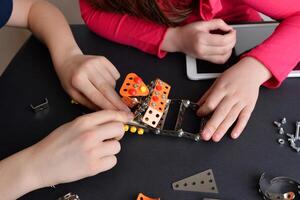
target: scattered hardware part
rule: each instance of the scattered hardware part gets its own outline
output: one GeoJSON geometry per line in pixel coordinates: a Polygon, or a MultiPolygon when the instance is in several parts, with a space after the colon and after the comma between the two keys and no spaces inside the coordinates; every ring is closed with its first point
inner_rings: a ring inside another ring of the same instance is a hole
{"type": "Polygon", "coordinates": [[[77,194],[69,193],[65,195],[64,196],[57,199],[58,200],[80,200],[79,196],[77,194]]]}
{"type": "Polygon", "coordinates": [[[276,127],[280,128],[281,127],[281,123],[276,121],[272,122],[275,123],[273,124],[277,126],[276,127]]]}
{"type": "Polygon", "coordinates": [[[286,124],[287,122],[287,121],[286,117],[284,117],[281,122],[281,124],[286,124]]]}
{"type": "MultiPolygon", "coordinates": [[[[122,97],[122,99],[127,106],[130,107],[135,116],[134,120],[124,126],[124,130],[131,133],[135,133],[142,135],[146,132],[150,132],[159,135],[172,136],[177,137],[181,137],[191,139],[197,141],[201,139],[199,133],[195,134],[187,132],[183,130],[183,125],[184,115],[188,109],[195,111],[200,107],[195,103],[188,101],[190,100],[168,99],[171,88],[171,86],[159,79],[152,81],[150,85],[146,85],[143,81],[138,75],[134,73],[129,73],[126,77],[122,85],[119,93],[122,97]],[[175,128],[170,130],[165,128],[165,123],[168,113],[172,112],[171,105],[179,106],[179,110],[176,121],[175,128]]],[[[201,118],[200,131],[201,132],[205,125],[207,120],[206,118],[201,118]]]]}
{"type": "Polygon", "coordinates": [[[300,122],[296,122],[296,132],[295,137],[298,141],[300,138],[300,134],[299,136],[300,132],[300,122]]]}
{"type": "Polygon", "coordinates": [[[145,195],[141,193],[140,192],[137,198],[137,200],[160,200],[160,198],[152,198],[148,197],[145,195]]]}
{"type": "Polygon", "coordinates": [[[286,177],[278,177],[272,178],[266,175],[266,173],[263,173],[260,178],[259,183],[259,191],[262,195],[264,199],[269,200],[295,200],[300,198],[300,186],[298,182],[290,178],[286,177]]]}
{"type": "Polygon", "coordinates": [[[34,105],[31,104],[30,106],[32,110],[36,113],[40,112],[49,108],[49,103],[47,98],[45,98],[45,101],[39,105],[34,106],[34,105]]]}
{"type": "Polygon", "coordinates": [[[212,169],[210,169],[205,171],[189,177],[173,183],[172,186],[174,190],[185,191],[199,192],[208,193],[218,193],[218,189],[216,184],[212,169]]]}
{"type": "Polygon", "coordinates": [[[281,127],[279,130],[279,134],[282,135],[285,133],[283,128],[281,127]]]}
{"type": "Polygon", "coordinates": [[[300,122],[296,122],[296,131],[295,135],[291,134],[285,134],[289,137],[288,140],[290,143],[290,147],[295,150],[295,151],[299,153],[300,151],[300,146],[297,146],[297,141],[299,144],[300,140],[300,122]]]}
{"type": "Polygon", "coordinates": [[[284,145],[285,144],[285,140],[281,138],[279,140],[278,138],[278,142],[280,145],[284,145]]]}

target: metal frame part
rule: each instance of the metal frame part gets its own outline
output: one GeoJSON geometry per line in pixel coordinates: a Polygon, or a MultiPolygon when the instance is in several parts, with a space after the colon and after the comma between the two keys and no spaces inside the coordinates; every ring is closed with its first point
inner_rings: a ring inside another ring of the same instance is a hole
{"type": "Polygon", "coordinates": [[[300,184],[296,181],[290,178],[286,177],[279,177],[271,178],[264,173],[263,173],[260,178],[259,183],[259,191],[262,195],[264,199],[269,200],[294,200],[299,199],[300,191],[300,184]],[[286,192],[281,192],[284,191],[286,192]]]}
{"type": "Polygon", "coordinates": [[[154,128],[149,126],[141,121],[141,116],[143,116],[143,112],[145,112],[144,104],[148,105],[146,104],[148,103],[143,103],[142,106],[137,109],[135,113],[135,119],[127,124],[132,126],[136,126],[144,128],[146,132],[152,132],[157,135],[170,136],[190,139],[195,141],[199,141],[201,140],[200,133],[203,129],[208,119],[206,118],[202,118],[200,124],[201,122],[200,127],[199,134],[194,134],[183,130],[183,125],[184,115],[187,109],[191,109],[196,112],[197,108],[198,110],[199,105],[188,100],[168,99],[165,110],[162,117],[158,127],[154,128]],[[180,105],[180,106],[174,130],[165,130],[164,128],[166,117],[167,119],[168,112],[170,112],[170,105],[175,103],[180,105]]]}
{"type": "Polygon", "coordinates": [[[205,171],[189,177],[173,183],[172,185],[173,189],[173,190],[184,191],[200,192],[205,193],[213,193],[217,194],[218,192],[217,184],[216,184],[214,176],[212,169],[210,169],[205,171]]]}

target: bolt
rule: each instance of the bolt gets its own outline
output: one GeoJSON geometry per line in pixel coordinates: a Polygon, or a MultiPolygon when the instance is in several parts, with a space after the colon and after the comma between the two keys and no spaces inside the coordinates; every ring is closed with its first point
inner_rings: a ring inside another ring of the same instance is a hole
{"type": "Polygon", "coordinates": [[[273,122],[275,126],[276,125],[279,129],[281,127],[281,123],[276,121],[273,122]]]}
{"type": "Polygon", "coordinates": [[[284,139],[280,139],[282,138],[278,139],[278,143],[282,145],[285,144],[285,143],[284,139]]]}
{"type": "Polygon", "coordinates": [[[295,138],[293,137],[295,136],[289,133],[286,134],[286,135],[291,138],[295,138]]]}
{"type": "Polygon", "coordinates": [[[184,134],[184,132],[181,128],[178,133],[178,137],[182,137],[184,134]]]}
{"type": "Polygon", "coordinates": [[[188,100],[184,100],[186,101],[183,101],[184,106],[187,107],[190,105],[190,101],[188,100]]]}
{"type": "Polygon", "coordinates": [[[279,134],[282,135],[284,134],[284,129],[281,127],[279,130],[279,134]]]}
{"type": "Polygon", "coordinates": [[[285,117],[284,117],[281,122],[281,124],[286,124],[287,120],[285,117]]]}
{"type": "Polygon", "coordinates": [[[198,135],[195,137],[195,141],[197,141],[197,143],[200,139],[200,135],[198,135]]]}
{"type": "Polygon", "coordinates": [[[160,130],[158,129],[156,129],[155,134],[158,134],[156,135],[160,134],[160,130]]]}
{"type": "Polygon", "coordinates": [[[300,122],[296,122],[296,132],[295,137],[297,140],[300,139],[300,134],[299,136],[300,132],[300,122]]]}

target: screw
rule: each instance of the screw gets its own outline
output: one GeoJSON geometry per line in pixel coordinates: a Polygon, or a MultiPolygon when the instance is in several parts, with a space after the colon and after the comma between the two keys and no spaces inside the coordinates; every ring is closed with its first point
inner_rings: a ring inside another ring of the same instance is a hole
{"type": "Polygon", "coordinates": [[[273,122],[275,126],[276,125],[279,129],[281,127],[281,123],[276,121],[273,122]]]}
{"type": "Polygon", "coordinates": [[[282,135],[284,134],[284,129],[281,127],[279,130],[279,134],[282,135]]]}
{"type": "Polygon", "coordinates": [[[286,124],[287,120],[285,117],[284,117],[281,122],[281,124],[286,124]]]}
{"type": "Polygon", "coordinates": [[[300,139],[300,134],[299,136],[300,132],[300,122],[296,122],[296,132],[295,137],[297,140],[300,139]]]}
{"type": "Polygon", "coordinates": [[[190,101],[188,100],[184,100],[186,101],[183,101],[184,106],[187,107],[190,105],[190,101]]]}
{"type": "Polygon", "coordinates": [[[198,135],[195,137],[195,141],[197,141],[197,143],[200,139],[200,135],[198,135]]]}
{"type": "Polygon", "coordinates": [[[183,130],[181,130],[183,129],[179,130],[178,135],[178,137],[182,137],[184,134],[183,130]]]}

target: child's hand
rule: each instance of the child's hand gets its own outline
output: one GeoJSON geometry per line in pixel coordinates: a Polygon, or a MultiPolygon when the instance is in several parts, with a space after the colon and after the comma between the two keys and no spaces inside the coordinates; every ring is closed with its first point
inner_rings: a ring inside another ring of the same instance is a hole
{"type": "Polygon", "coordinates": [[[213,19],[215,20],[197,22],[180,27],[174,28],[169,28],[167,32],[164,40],[162,45],[162,49],[169,52],[182,52],[193,57],[209,61],[214,63],[221,64],[225,63],[231,56],[232,50],[235,45],[236,41],[236,31],[222,20],[220,19],[213,19]],[[210,32],[218,30],[225,32],[227,34],[214,34],[210,32]]]}
{"type": "Polygon", "coordinates": [[[59,77],[64,88],[73,99],[79,103],[88,107],[97,111],[99,108],[106,109],[121,110],[126,111],[130,111],[128,107],[124,104],[115,90],[116,79],[119,79],[120,75],[118,71],[109,60],[104,57],[100,56],[90,56],[79,53],[68,57],[65,61],[61,66],[56,66],[56,70],[59,77]]]}
{"type": "Polygon", "coordinates": [[[211,139],[217,143],[221,139],[237,119],[237,122],[231,133],[231,137],[234,139],[238,138],[244,129],[248,121],[255,106],[258,97],[260,85],[271,78],[271,73],[258,61],[250,57],[246,57],[238,63],[223,73],[215,82],[199,101],[200,107],[198,111],[198,115],[203,116],[213,112],[211,119],[207,123],[202,133],[202,138],[207,141],[211,139]]]}
{"type": "Polygon", "coordinates": [[[29,161],[31,164],[33,170],[36,174],[37,183],[39,188],[78,180],[87,177],[92,176],[110,169],[116,165],[117,161],[116,154],[118,154],[121,148],[120,144],[118,140],[122,137],[124,132],[123,123],[133,119],[128,113],[124,112],[112,111],[106,110],[79,117],[73,121],[62,126],[55,130],[47,137],[40,142],[31,147],[31,157],[29,161]]]}

